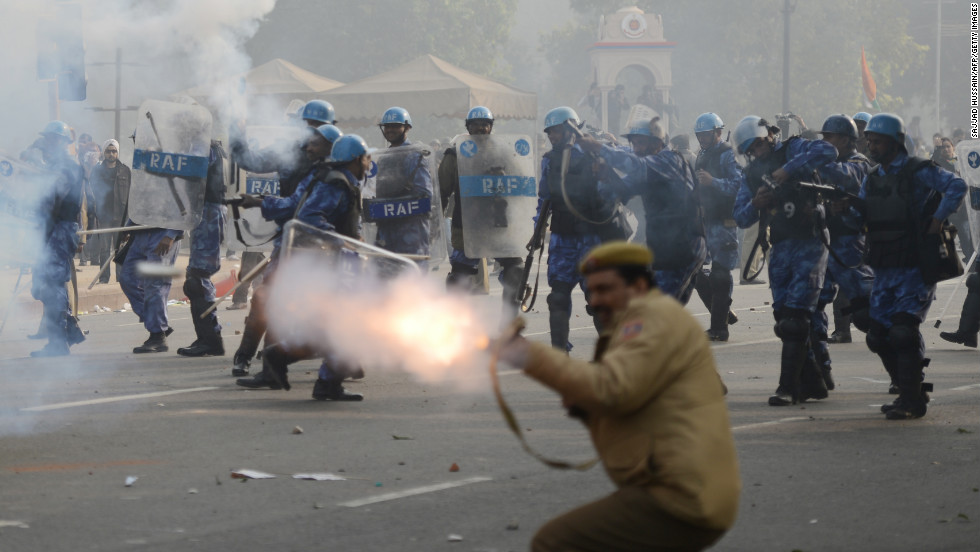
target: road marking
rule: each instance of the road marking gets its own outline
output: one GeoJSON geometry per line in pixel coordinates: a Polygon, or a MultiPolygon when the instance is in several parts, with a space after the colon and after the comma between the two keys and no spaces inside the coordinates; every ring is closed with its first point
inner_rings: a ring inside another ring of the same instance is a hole
{"type": "Polygon", "coordinates": [[[218,387],[200,387],[196,388],[139,394],[127,395],[81,401],[36,406],[20,409],[24,412],[38,412],[92,405],[132,400],[160,397],[193,392],[207,391],[221,389],[218,387]]]}
{"type": "Polygon", "coordinates": [[[872,378],[862,377],[853,377],[853,379],[855,379],[878,384],[890,384],[890,380],[881,380],[872,378]]]}
{"type": "Polygon", "coordinates": [[[413,488],[404,490],[341,503],[337,504],[344,507],[354,508],[377,503],[449,489],[481,482],[492,481],[491,477],[480,476],[461,480],[413,488]]]}
{"type": "Polygon", "coordinates": [[[791,417],[772,421],[762,422],[731,427],[732,432],[733,431],[751,428],[763,427],[768,426],[781,424],[782,423],[800,421],[809,420],[809,417],[791,417]]]}
{"type": "Polygon", "coordinates": [[[712,345],[712,350],[718,350],[722,349],[738,347],[754,345],[777,342],[780,342],[779,338],[772,338],[770,339],[760,340],[747,342],[737,343],[729,343],[721,345],[712,345]]]}
{"type": "Polygon", "coordinates": [[[953,388],[949,389],[952,391],[963,391],[978,388],[980,388],[980,384],[971,384],[967,385],[953,388]]]}

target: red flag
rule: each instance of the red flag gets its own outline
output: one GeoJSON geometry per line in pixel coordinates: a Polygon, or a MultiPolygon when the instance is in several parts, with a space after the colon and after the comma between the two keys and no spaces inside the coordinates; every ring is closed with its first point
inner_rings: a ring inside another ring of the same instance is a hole
{"type": "Polygon", "coordinates": [[[864,48],[862,47],[861,63],[862,69],[862,83],[865,94],[868,100],[874,107],[880,111],[880,107],[876,99],[876,84],[870,72],[866,59],[864,48]]]}

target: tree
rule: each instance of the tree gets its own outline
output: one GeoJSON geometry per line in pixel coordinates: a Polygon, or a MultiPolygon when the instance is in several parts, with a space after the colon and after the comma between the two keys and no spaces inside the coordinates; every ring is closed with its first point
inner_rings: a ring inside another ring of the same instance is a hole
{"type": "Polygon", "coordinates": [[[511,69],[501,62],[501,53],[509,36],[518,0],[400,0],[396,2],[377,0],[350,1],[346,0],[323,0],[317,1],[281,0],[246,48],[256,64],[278,57],[287,59],[300,66],[334,79],[349,82],[388,70],[424,54],[433,54],[465,69],[494,78],[507,80],[511,69]]]}

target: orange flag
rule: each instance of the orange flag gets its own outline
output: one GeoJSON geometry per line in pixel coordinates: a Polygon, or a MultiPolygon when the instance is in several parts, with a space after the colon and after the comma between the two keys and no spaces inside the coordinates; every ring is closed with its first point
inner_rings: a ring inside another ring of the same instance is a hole
{"type": "Polygon", "coordinates": [[[862,71],[862,83],[865,94],[868,100],[874,108],[880,111],[880,106],[876,99],[876,84],[870,72],[866,59],[864,48],[862,47],[861,61],[862,71]]]}

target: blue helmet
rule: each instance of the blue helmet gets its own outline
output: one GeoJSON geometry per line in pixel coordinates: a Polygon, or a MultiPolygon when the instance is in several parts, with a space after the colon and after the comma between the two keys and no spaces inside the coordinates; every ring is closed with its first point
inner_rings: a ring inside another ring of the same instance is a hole
{"type": "Polygon", "coordinates": [[[567,121],[572,121],[575,125],[579,124],[579,118],[576,112],[571,107],[563,106],[551,110],[545,115],[544,124],[545,131],[552,127],[560,125],[567,121]]]}
{"type": "Polygon", "coordinates": [[[384,112],[379,125],[392,124],[404,124],[411,128],[412,124],[409,113],[406,109],[399,107],[391,107],[384,112]]]}
{"type": "Polygon", "coordinates": [[[310,120],[327,124],[335,124],[335,112],[333,107],[329,102],[322,100],[312,100],[305,105],[302,112],[301,118],[305,120],[310,120]]]}
{"type": "Polygon", "coordinates": [[[315,130],[315,132],[320,135],[332,144],[334,143],[343,136],[343,132],[337,127],[331,124],[319,125],[315,130]]]}
{"type": "Polygon", "coordinates": [[[44,135],[55,135],[60,137],[69,142],[74,140],[71,129],[67,124],[59,120],[55,120],[48,123],[39,134],[44,135]]]}
{"type": "Polygon", "coordinates": [[[879,113],[871,118],[865,129],[865,134],[872,133],[879,134],[890,137],[898,143],[901,147],[905,148],[905,137],[906,133],[904,123],[902,119],[896,115],[887,113],[879,113]]]}
{"type": "Polygon", "coordinates": [[[632,125],[628,129],[626,133],[622,134],[623,137],[629,138],[632,136],[641,136],[654,137],[650,130],[650,119],[638,119],[633,121],[632,125]]]}
{"type": "Polygon", "coordinates": [[[763,123],[763,119],[757,116],[746,116],[737,124],[733,132],[733,142],[735,143],[739,153],[745,154],[748,149],[756,139],[768,137],[769,131],[768,127],[763,123]]]}
{"type": "Polygon", "coordinates": [[[709,132],[715,130],[724,128],[724,124],[721,118],[716,113],[708,112],[700,115],[696,120],[694,128],[694,133],[709,132]]]}
{"type": "Polygon", "coordinates": [[[820,132],[822,134],[839,134],[857,140],[859,136],[857,127],[853,119],[845,114],[829,116],[825,121],[820,132]]]}
{"type": "Polygon", "coordinates": [[[369,152],[366,142],[359,135],[353,134],[341,136],[334,144],[330,155],[326,161],[329,163],[343,163],[352,161],[369,152]]]}
{"type": "Polygon", "coordinates": [[[466,117],[466,121],[467,123],[474,120],[486,120],[492,123],[494,119],[492,112],[487,107],[481,106],[477,106],[470,109],[466,117]]]}
{"type": "Polygon", "coordinates": [[[872,115],[866,112],[861,111],[857,113],[852,117],[854,121],[862,121],[866,123],[870,122],[872,115]]]}

